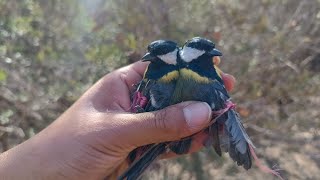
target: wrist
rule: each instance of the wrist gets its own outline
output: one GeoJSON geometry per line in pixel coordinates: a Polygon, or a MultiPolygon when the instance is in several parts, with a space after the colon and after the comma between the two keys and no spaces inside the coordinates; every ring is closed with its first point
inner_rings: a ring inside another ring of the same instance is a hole
{"type": "Polygon", "coordinates": [[[58,119],[54,123],[35,136],[21,144],[1,154],[0,155],[0,171],[1,179],[35,179],[101,179],[107,173],[115,172],[112,174],[117,174],[115,171],[120,164],[116,163],[110,165],[110,161],[114,161],[110,155],[110,158],[107,154],[101,153],[104,151],[98,149],[89,143],[90,142],[94,144],[95,139],[91,138],[87,139],[82,137],[81,141],[76,133],[71,133],[68,131],[64,131],[58,119]]]}
{"type": "Polygon", "coordinates": [[[47,161],[43,158],[43,154],[40,154],[39,149],[33,144],[33,140],[31,139],[5,152],[0,155],[0,173],[2,178],[7,179],[27,179],[25,180],[32,179],[54,179],[58,177],[49,175],[52,174],[48,171],[54,171],[53,166],[47,161]]]}

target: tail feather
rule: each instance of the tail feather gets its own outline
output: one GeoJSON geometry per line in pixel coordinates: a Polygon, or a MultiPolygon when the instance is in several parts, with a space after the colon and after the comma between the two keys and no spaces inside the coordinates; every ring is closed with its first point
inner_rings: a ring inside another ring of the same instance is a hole
{"type": "Polygon", "coordinates": [[[251,153],[250,153],[249,145],[246,147],[249,149],[248,152],[247,150],[245,154],[240,156],[240,162],[244,163],[242,164],[245,169],[247,170],[251,168],[252,164],[251,153]]]}
{"type": "Polygon", "coordinates": [[[153,146],[142,155],[142,157],[133,163],[118,179],[119,180],[127,179],[128,180],[134,180],[138,179],[141,175],[151,164],[157,157],[165,152],[167,143],[161,143],[153,146]]]}
{"type": "Polygon", "coordinates": [[[211,136],[212,140],[212,145],[215,150],[216,153],[220,156],[222,156],[221,146],[219,136],[219,126],[218,128],[219,124],[217,123],[212,124],[209,128],[209,135],[211,136]]]}
{"type": "Polygon", "coordinates": [[[229,146],[228,151],[231,158],[235,161],[236,161],[239,166],[243,166],[247,170],[251,168],[252,163],[249,145],[254,146],[252,142],[246,132],[237,113],[233,109],[228,111],[228,119],[224,122],[225,132],[226,130],[228,137],[229,135],[229,146]]]}
{"type": "Polygon", "coordinates": [[[188,138],[177,141],[170,143],[170,147],[169,145],[170,150],[177,154],[184,154],[188,153],[189,150],[191,146],[192,138],[188,137],[188,138]]]}
{"type": "Polygon", "coordinates": [[[139,148],[135,149],[129,153],[128,158],[129,164],[133,163],[137,156],[138,152],[138,149],[139,148]]]}
{"type": "Polygon", "coordinates": [[[247,145],[248,150],[243,154],[240,153],[233,144],[229,144],[231,145],[230,148],[229,154],[232,159],[236,162],[238,166],[242,166],[247,170],[251,168],[252,164],[251,156],[249,147],[247,145]]]}
{"type": "Polygon", "coordinates": [[[139,157],[151,148],[154,144],[150,144],[148,145],[144,145],[146,146],[139,147],[135,149],[131,152],[129,153],[128,158],[129,164],[133,163],[136,159],[137,158],[139,157]]]}
{"type": "Polygon", "coordinates": [[[238,126],[239,126],[242,133],[242,134],[246,140],[248,144],[249,144],[253,147],[255,148],[255,146],[254,146],[252,141],[251,140],[249,136],[246,132],[243,126],[240,118],[238,114],[235,110],[232,109],[231,111],[234,116],[235,116],[236,120],[237,124],[238,122],[238,126]]]}

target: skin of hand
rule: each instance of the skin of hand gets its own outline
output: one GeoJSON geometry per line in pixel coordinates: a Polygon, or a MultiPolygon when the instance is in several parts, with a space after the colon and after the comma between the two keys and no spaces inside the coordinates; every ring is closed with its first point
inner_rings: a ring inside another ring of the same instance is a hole
{"type": "MultiPolygon", "coordinates": [[[[56,120],[50,125],[32,138],[0,155],[0,173],[2,179],[104,179],[114,179],[123,172],[128,165],[126,160],[127,154],[137,147],[152,143],[176,140],[196,133],[205,127],[210,122],[211,110],[207,103],[199,102],[185,102],[171,106],[159,111],[134,114],[128,112],[131,104],[130,99],[130,93],[133,89],[132,85],[140,81],[148,63],[137,62],[110,73],[103,77],[89,89],[67,110],[56,120]]],[[[203,147],[203,143],[207,137],[205,133],[197,133],[195,137],[192,143],[191,153],[203,147]]],[[[223,79],[228,90],[233,89],[235,81],[232,75],[222,74],[223,79]]],[[[168,153],[161,158],[166,158],[176,156],[172,153],[168,153]]]]}

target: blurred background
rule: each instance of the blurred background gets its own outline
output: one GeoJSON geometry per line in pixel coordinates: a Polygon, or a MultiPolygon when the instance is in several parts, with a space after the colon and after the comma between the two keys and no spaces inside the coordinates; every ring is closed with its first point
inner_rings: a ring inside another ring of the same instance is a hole
{"type": "MultiPolygon", "coordinates": [[[[0,153],[26,140],[47,126],[72,104],[81,94],[103,75],[117,68],[139,60],[146,51],[146,46],[152,41],[159,39],[173,39],[181,44],[193,36],[203,36],[214,41],[223,54],[221,68],[237,78],[236,90],[231,93],[248,131],[257,147],[257,153],[265,165],[281,167],[283,176],[287,179],[320,179],[320,20],[320,0],[205,0],[201,1],[193,0],[180,1],[160,0],[155,1],[138,0],[0,0],[0,153]]],[[[226,154],[220,159],[212,150],[203,150],[192,155],[156,163],[143,178],[148,179],[276,179],[271,175],[263,173],[255,165],[249,172],[236,166],[226,154]]]]}

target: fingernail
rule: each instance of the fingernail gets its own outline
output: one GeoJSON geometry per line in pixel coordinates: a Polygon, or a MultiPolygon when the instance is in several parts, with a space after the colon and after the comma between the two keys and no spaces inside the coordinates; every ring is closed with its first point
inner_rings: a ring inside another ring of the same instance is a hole
{"type": "Polygon", "coordinates": [[[190,129],[190,130],[195,131],[195,132],[200,130],[206,125],[209,123],[211,115],[211,108],[207,103],[201,102],[197,102],[199,103],[194,103],[184,107],[183,112],[187,123],[190,129]]]}

